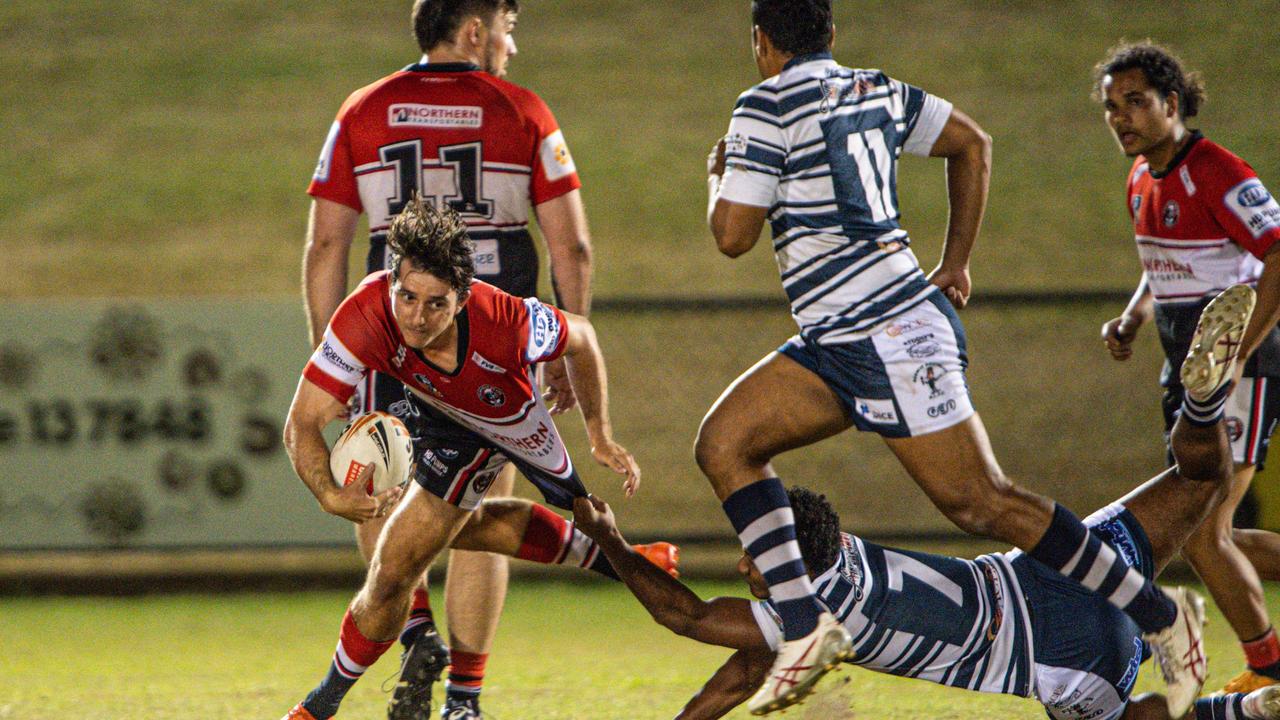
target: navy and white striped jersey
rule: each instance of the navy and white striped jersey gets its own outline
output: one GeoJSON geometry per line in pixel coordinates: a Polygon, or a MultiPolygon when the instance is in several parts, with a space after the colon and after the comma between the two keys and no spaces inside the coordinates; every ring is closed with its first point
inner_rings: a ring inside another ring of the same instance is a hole
{"type": "MultiPolygon", "coordinates": [[[[985,555],[971,561],[886,548],[842,532],[842,548],[836,563],[812,581],[819,599],[848,630],[853,638],[853,663],[878,671],[979,691],[1031,696],[1033,688],[1033,632],[1019,580],[1005,555],[985,555]]],[[[781,621],[767,600],[752,603],[753,613],[770,647],[777,648],[782,640],[781,621]]]]}
{"type": "Polygon", "coordinates": [[[897,162],[901,152],[927,156],[952,111],[948,102],[893,79],[878,70],[849,69],[836,64],[828,52],[794,57],[780,73],[739,96],[726,139],[726,168],[719,197],[732,202],[768,208],[776,259],[795,319],[806,337],[826,345],[864,338],[867,330],[921,302],[932,289],[907,246],[908,236],[898,223],[897,162]]]}

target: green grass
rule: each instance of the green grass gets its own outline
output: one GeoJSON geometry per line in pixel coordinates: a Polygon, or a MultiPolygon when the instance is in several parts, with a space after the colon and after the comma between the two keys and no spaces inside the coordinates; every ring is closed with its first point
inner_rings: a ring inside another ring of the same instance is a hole
{"type": "MultiPolygon", "coordinates": [[[[408,0],[343,3],[121,0],[66,3],[14,0],[0,8],[0,125],[7,129],[0,160],[0,247],[7,266],[0,296],[295,294],[307,203],[304,189],[327,128],[346,94],[418,58],[407,28],[408,0]]],[[[976,288],[1131,287],[1138,272],[1121,194],[1128,163],[1116,150],[1089,95],[1090,68],[1117,39],[1152,36],[1170,43],[1207,76],[1211,96],[1201,120],[1209,134],[1246,157],[1272,185],[1280,181],[1280,158],[1272,151],[1271,103],[1280,83],[1280,56],[1255,50],[1270,45],[1274,3],[1257,0],[1226,4],[1082,1],[926,4],[894,2],[837,3],[837,57],[848,65],[876,66],[952,100],[995,137],[995,166],[986,228],[974,259],[976,288]]],[[[758,80],[749,55],[746,0],[669,3],[573,0],[525,4],[511,78],[540,92],[557,114],[578,160],[597,248],[600,294],[770,293],[777,283],[767,249],[732,264],[715,253],[703,226],[705,152],[725,128],[735,95],[758,80]]],[[[935,262],[946,214],[942,163],[909,158],[903,165],[900,205],[925,266],[935,262]]]]}
{"type": "MultiPolygon", "coordinates": [[[[335,592],[306,592],[291,594],[188,595],[117,599],[91,598],[5,598],[0,637],[0,720],[45,720],[82,716],[158,720],[190,716],[276,718],[302,697],[324,673],[348,594],[335,592]]],[[[726,651],[683,640],[656,626],[621,587],[602,583],[514,582],[486,681],[485,709],[493,718],[592,718],[603,720],[671,717],[727,655],[726,651]]],[[[787,717],[968,718],[979,717],[1036,718],[1044,715],[1033,701],[971,693],[849,668],[823,684],[824,692],[787,717]]],[[[395,651],[384,657],[352,691],[339,718],[382,717],[385,698],[378,685],[397,670],[395,651]]],[[[1213,611],[1206,642],[1211,657],[1209,687],[1219,686],[1242,666],[1242,656],[1221,616],[1213,611]]],[[[695,583],[702,595],[741,593],[737,583],[695,583]]],[[[1159,688],[1148,667],[1138,682],[1139,691],[1159,688]]],[[[1273,617],[1280,608],[1272,593],[1273,617]]],[[[730,717],[748,717],[742,709],[730,717]]]]}

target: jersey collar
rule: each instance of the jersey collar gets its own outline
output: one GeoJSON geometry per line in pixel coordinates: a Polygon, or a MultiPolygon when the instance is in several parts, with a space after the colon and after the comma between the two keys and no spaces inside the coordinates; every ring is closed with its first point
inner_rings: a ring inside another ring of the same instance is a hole
{"type": "Polygon", "coordinates": [[[799,65],[810,62],[824,60],[833,61],[833,55],[828,51],[797,55],[786,62],[783,67],[783,71],[785,71],[799,65]]]}
{"type": "Polygon", "coordinates": [[[1199,130],[1193,130],[1183,148],[1174,156],[1169,165],[1164,171],[1158,173],[1153,170],[1149,170],[1151,177],[1155,179],[1160,179],[1167,176],[1184,161],[1193,148],[1204,137],[1199,130]]]}
{"type": "Polygon", "coordinates": [[[405,67],[403,71],[408,72],[435,72],[439,73],[450,72],[466,72],[477,71],[480,69],[477,65],[467,62],[433,63],[429,62],[425,55],[420,62],[405,67]]]}

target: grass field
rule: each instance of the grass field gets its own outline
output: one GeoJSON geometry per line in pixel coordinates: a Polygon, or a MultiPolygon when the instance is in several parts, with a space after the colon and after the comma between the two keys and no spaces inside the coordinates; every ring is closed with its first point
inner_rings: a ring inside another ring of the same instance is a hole
{"type": "MultiPolygon", "coordinates": [[[[292,594],[181,595],[130,599],[78,598],[5,598],[0,641],[0,720],[52,720],[85,716],[108,719],[167,720],[178,717],[278,718],[318,681],[333,650],[337,625],[349,596],[338,592],[303,592],[292,594]]],[[[698,645],[659,629],[621,587],[603,583],[522,583],[513,583],[486,683],[485,710],[495,720],[520,718],[622,720],[671,717],[727,655],[727,651],[698,645]]],[[[969,693],[850,668],[823,683],[824,692],[786,717],[813,718],[1040,718],[1044,713],[1033,701],[969,693]]],[[[397,670],[395,650],[374,666],[352,692],[338,718],[383,718],[385,697],[378,685],[397,670]]],[[[1213,611],[1208,632],[1211,688],[1232,676],[1244,662],[1223,619],[1213,611]]],[[[702,596],[742,593],[738,583],[695,584],[702,596]]],[[[1159,682],[1147,667],[1139,681],[1138,690],[1156,690],[1159,682]]],[[[1280,609],[1272,592],[1272,616],[1280,609]]],[[[731,718],[750,717],[740,708],[731,718]]]]}

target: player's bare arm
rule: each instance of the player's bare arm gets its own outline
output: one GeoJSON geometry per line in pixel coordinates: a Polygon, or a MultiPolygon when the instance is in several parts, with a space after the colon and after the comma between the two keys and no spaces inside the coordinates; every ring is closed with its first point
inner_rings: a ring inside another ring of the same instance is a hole
{"type": "Polygon", "coordinates": [[[640,480],[640,469],[630,452],[613,440],[608,410],[607,377],[604,359],[593,327],[585,317],[565,312],[568,337],[564,354],[573,388],[580,404],[593,458],[599,463],[625,476],[624,487],[629,498],[638,488],[640,480]]]}
{"type": "Polygon", "coordinates": [[[398,486],[372,496],[367,493],[365,482],[372,471],[372,465],[365,469],[357,480],[341,488],[333,478],[329,463],[329,448],[321,432],[329,422],[346,416],[346,406],[320,387],[304,378],[300,382],[289,411],[284,430],[284,445],[296,472],[326,512],[343,517],[354,522],[360,522],[384,515],[399,499],[404,488],[398,486]]]}
{"type": "Polygon", "coordinates": [[[730,258],[735,258],[749,251],[758,241],[767,213],[767,208],[738,203],[719,198],[720,184],[726,169],[725,142],[722,137],[714,146],[708,158],[708,188],[709,194],[708,223],[719,250],[730,258]]]}
{"type": "Polygon", "coordinates": [[[348,255],[357,225],[359,214],[356,210],[340,203],[316,197],[311,205],[303,262],[302,282],[311,344],[315,348],[322,341],[324,330],[334,312],[347,294],[348,255]]]}
{"type": "Polygon", "coordinates": [[[990,137],[973,119],[954,108],[930,152],[930,156],[946,158],[947,164],[947,183],[949,202],[948,226],[940,263],[929,275],[929,280],[941,288],[955,307],[962,308],[967,304],[971,288],[969,273],[970,256],[979,231],[987,200],[992,158],[992,142],[990,137]]]}
{"type": "MultiPolygon", "coordinates": [[[[585,211],[579,190],[574,190],[537,205],[534,209],[540,230],[546,243],[557,299],[563,310],[587,317],[590,309],[593,254],[585,211]]],[[[543,397],[554,416],[576,407],[577,401],[563,361],[557,360],[545,365],[543,379],[547,389],[543,397]]]]}
{"type": "Polygon", "coordinates": [[[1102,339],[1114,360],[1121,361],[1127,360],[1133,355],[1132,345],[1141,326],[1154,317],[1154,298],[1144,273],[1128,304],[1121,315],[1105,323],[1101,329],[1102,339]]]}
{"type": "Polygon", "coordinates": [[[735,707],[746,701],[762,682],[770,667],[774,654],[768,651],[750,650],[738,650],[719,668],[677,716],[675,720],[709,720],[722,717],[735,707]]]}
{"type": "Polygon", "coordinates": [[[772,654],[755,620],[748,601],[741,598],[715,598],[706,602],[686,586],[634,551],[618,529],[612,510],[603,500],[593,496],[575,500],[574,514],[576,527],[598,544],[623,582],[657,623],[679,635],[708,644],[763,653],[772,662],[772,654]]]}

